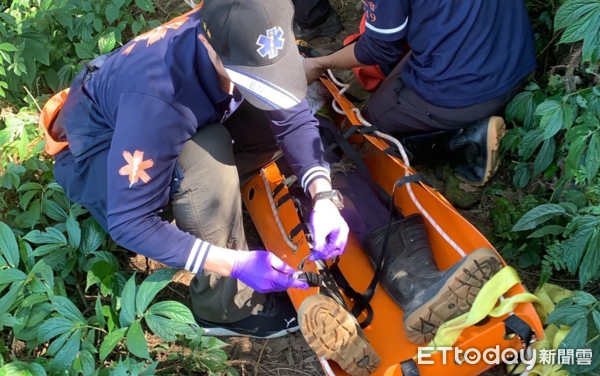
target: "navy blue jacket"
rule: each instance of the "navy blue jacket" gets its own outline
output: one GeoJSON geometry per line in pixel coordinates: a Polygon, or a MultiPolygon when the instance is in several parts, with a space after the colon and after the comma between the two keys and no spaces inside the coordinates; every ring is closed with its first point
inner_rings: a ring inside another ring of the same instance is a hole
{"type": "Polygon", "coordinates": [[[523,0],[362,0],[366,15],[366,29],[355,47],[356,58],[362,63],[368,65],[393,63],[403,51],[399,40],[406,39],[413,52],[400,74],[408,87],[424,99],[437,106],[450,108],[465,107],[486,101],[505,94],[536,67],[534,36],[523,0]]]}
{"type": "MultiPolygon", "coordinates": [[[[202,127],[211,122],[223,122],[244,98],[231,95],[220,88],[216,72],[198,36],[201,32],[197,11],[133,40],[107,59],[81,90],[82,72],[76,79],[63,109],[69,149],[56,156],[56,178],[72,200],[88,208],[104,229],[123,247],[174,267],[200,272],[210,245],[162,220],[157,213],[167,205],[174,190],[174,181],[178,174],[178,157],[187,141],[202,127]]],[[[329,166],[325,161],[318,130],[318,122],[311,113],[307,101],[288,110],[268,112],[274,134],[292,168],[305,188],[315,179],[321,177],[329,179],[329,166]]]]}

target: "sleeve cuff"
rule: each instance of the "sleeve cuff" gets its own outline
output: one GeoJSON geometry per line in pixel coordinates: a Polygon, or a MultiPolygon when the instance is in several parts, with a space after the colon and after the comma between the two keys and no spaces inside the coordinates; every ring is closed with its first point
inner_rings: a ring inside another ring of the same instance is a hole
{"type": "Polygon", "coordinates": [[[194,273],[197,274],[202,271],[208,254],[212,245],[208,242],[196,239],[191,249],[186,262],[184,269],[185,269],[194,273]]]}
{"type": "Polygon", "coordinates": [[[330,171],[329,169],[323,166],[314,166],[308,170],[304,173],[300,180],[302,187],[305,193],[308,192],[308,188],[313,181],[319,178],[324,178],[331,182],[330,171]]]}

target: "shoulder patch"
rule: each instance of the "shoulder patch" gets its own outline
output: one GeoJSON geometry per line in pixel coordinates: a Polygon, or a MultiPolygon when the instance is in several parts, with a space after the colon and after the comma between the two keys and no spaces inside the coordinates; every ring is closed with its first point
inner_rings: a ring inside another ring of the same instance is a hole
{"type": "Polygon", "coordinates": [[[130,188],[141,179],[143,183],[148,183],[151,179],[146,170],[153,167],[154,163],[152,159],[144,160],[144,152],[136,150],[132,156],[130,152],[126,151],[123,152],[123,156],[127,163],[126,165],[119,170],[119,174],[124,176],[128,176],[130,184],[129,186],[130,188]]]}

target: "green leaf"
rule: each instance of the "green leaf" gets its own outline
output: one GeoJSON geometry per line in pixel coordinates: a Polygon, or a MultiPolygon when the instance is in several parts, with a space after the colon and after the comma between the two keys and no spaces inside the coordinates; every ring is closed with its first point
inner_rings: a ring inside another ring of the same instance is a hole
{"type": "Polygon", "coordinates": [[[136,356],[142,358],[146,359],[150,359],[148,349],[148,345],[143,331],[141,325],[139,321],[135,321],[130,327],[127,333],[127,337],[126,344],[129,351],[136,356]]]}
{"type": "Polygon", "coordinates": [[[25,193],[20,197],[19,204],[20,205],[22,210],[26,210],[28,205],[31,200],[38,192],[36,191],[29,191],[25,193]]]}
{"type": "Polygon", "coordinates": [[[137,36],[142,29],[143,27],[143,25],[137,20],[132,23],[131,27],[133,35],[137,36]]]}
{"type": "Polygon", "coordinates": [[[562,206],[555,204],[544,204],[534,208],[528,212],[522,217],[518,221],[510,231],[521,231],[530,230],[547,221],[557,215],[565,214],[565,210],[562,206]]]}
{"type": "Polygon", "coordinates": [[[544,237],[548,235],[559,235],[563,233],[565,229],[565,227],[556,225],[548,225],[537,230],[528,236],[527,238],[539,238],[544,237]]]}
{"type": "Polygon", "coordinates": [[[57,311],[59,313],[65,317],[74,321],[76,321],[82,324],[86,324],[86,321],[79,309],[67,298],[63,296],[56,296],[51,299],[53,306],[57,311]]]}
{"type": "Polygon", "coordinates": [[[35,257],[42,257],[52,253],[57,250],[64,248],[64,244],[49,244],[47,245],[43,245],[35,249],[34,253],[33,253],[35,257]]]}
{"type": "Polygon", "coordinates": [[[600,137],[598,133],[594,133],[591,139],[588,150],[585,163],[586,174],[589,182],[592,182],[598,173],[600,166],[600,137]]]}
{"type": "Polygon", "coordinates": [[[187,324],[171,320],[164,317],[153,314],[147,314],[144,318],[150,330],[164,341],[174,341],[177,339],[177,335],[193,335],[194,332],[189,324],[187,324]]]}
{"type": "Polygon", "coordinates": [[[526,164],[520,164],[522,165],[518,166],[513,177],[513,184],[519,188],[524,188],[528,185],[531,180],[532,174],[531,176],[531,171],[528,165],[526,164]]]}
{"type": "Polygon", "coordinates": [[[57,354],[60,351],[67,341],[72,333],[70,330],[69,332],[65,332],[52,342],[48,348],[46,355],[53,356],[57,354]]]}
{"type": "Polygon", "coordinates": [[[596,228],[593,233],[590,239],[582,262],[580,267],[579,274],[579,278],[581,287],[585,286],[592,278],[596,276],[598,271],[600,268],[600,228],[596,228]]]}
{"type": "Polygon", "coordinates": [[[11,285],[9,292],[5,293],[0,299],[0,316],[7,312],[15,302],[18,296],[22,290],[24,285],[23,282],[16,282],[11,285]]]}
{"type": "Polygon", "coordinates": [[[10,284],[16,281],[22,281],[26,279],[27,275],[20,270],[16,269],[3,269],[5,270],[0,270],[0,284],[10,284]]]}
{"type": "Polygon", "coordinates": [[[104,316],[102,313],[102,304],[100,298],[100,296],[98,296],[98,297],[95,304],[95,309],[96,317],[100,326],[103,327],[106,323],[104,316]]]}
{"type": "Polygon", "coordinates": [[[592,313],[594,322],[598,331],[600,331],[600,312],[596,311],[598,310],[593,310],[592,313]]]}
{"type": "Polygon", "coordinates": [[[38,332],[38,340],[43,343],[48,341],[53,338],[64,333],[72,331],[76,329],[74,322],[63,317],[55,317],[51,318],[42,324],[38,332]]]}
{"type": "Polygon", "coordinates": [[[100,54],[104,54],[108,53],[114,49],[116,45],[116,40],[115,33],[113,32],[108,32],[107,34],[101,35],[98,41],[98,45],[100,52],[100,54]]]}
{"type": "Polygon", "coordinates": [[[571,329],[567,335],[561,342],[558,348],[561,349],[579,349],[583,348],[586,342],[588,325],[587,318],[585,317],[578,319],[571,329]]]}
{"type": "Polygon", "coordinates": [[[45,198],[42,201],[42,209],[45,214],[52,219],[56,221],[62,222],[66,222],[68,216],[64,209],[59,205],[55,202],[49,199],[45,198]]]}
{"type": "Polygon", "coordinates": [[[19,192],[28,191],[39,191],[43,190],[43,186],[41,184],[33,182],[27,182],[19,187],[17,191],[19,192]]]}
{"type": "Polygon", "coordinates": [[[82,222],[82,237],[80,246],[80,250],[83,254],[88,255],[96,251],[100,246],[104,240],[106,236],[106,234],[99,224],[92,216],[82,222]]]}
{"type": "Polygon", "coordinates": [[[77,357],[79,352],[81,341],[81,330],[77,329],[71,336],[67,342],[56,355],[51,364],[51,369],[55,371],[63,372],[70,369],[73,363],[77,357]]]}
{"type": "Polygon", "coordinates": [[[47,66],[50,66],[49,53],[45,45],[35,40],[31,39],[25,39],[24,44],[24,48],[28,53],[32,57],[39,62],[47,66]]]}
{"type": "Polygon", "coordinates": [[[99,354],[101,363],[105,360],[105,359],[113,350],[119,343],[123,338],[128,328],[120,328],[108,334],[104,339],[100,347],[99,354]]]}
{"type": "Polygon", "coordinates": [[[546,325],[554,324],[558,326],[564,325],[567,326],[571,326],[580,319],[585,317],[587,314],[587,308],[582,305],[571,305],[567,306],[558,307],[547,316],[546,325]]]}
{"type": "Polygon", "coordinates": [[[163,301],[157,303],[153,305],[148,309],[148,313],[152,314],[165,316],[175,321],[183,323],[194,324],[195,320],[192,313],[188,307],[179,302],[175,301],[163,301]]]}
{"type": "Polygon", "coordinates": [[[154,8],[152,0],[135,0],[135,2],[138,6],[140,8],[145,11],[150,12],[154,12],[154,8]]]}
{"type": "Polygon", "coordinates": [[[558,10],[555,16],[554,27],[555,25],[555,32],[568,26],[572,24],[583,15],[589,12],[594,9],[597,5],[597,0],[570,0],[565,2],[558,10]]]}
{"type": "Polygon", "coordinates": [[[20,361],[14,361],[14,362],[7,364],[0,368],[0,376],[47,376],[45,369],[41,365],[37,363],[28,363],[20,361]]]}
{"type": "Polygon", "coordinates": [[[149,276],[141,285],[136,297],[136,309],[139,316],[143,315],[152,300],[156,295],[160,291],[169,284],[173,277],[177,273],[177,269],[160,269],[149,276]]]}
{"type": "MultiPolygon", "coordinates": [[[[29,295],[23,300],[21,305],[24,307],[27,307],[35,305],[42,302],[46,302],[50,299],[49,298],[46,294],[33,294],[29,295]]],[[[38,307],[40,306],[39,304],[38,307]]]]}
{"type": "Polygon", "coordinates": [[[94,47],[92,44],[84,42],[80,42],[82,43],[77,43],[75,44],[75,48],[77,56],[78,57],[83,60],[93,59],[94,57],[94,52],[93,54],[94,47]]]}
{"type": "Polygon", "coordinates": [[[119,9],[113,4],[108,4],[105,10],[105,14],[107,21],[111,24],[118,18],[119,14],[119,9]]]}
{"type": "Polygon", "coordinates": [[[40,232],[39,230],[35,230],[30,232],[22,238],[34,244],[42,244],[63,245],[67,245],[67,240],[63,233],[53,227],[47,227],[45,232],[40,232]]]}
{"type": "Polygon", "coordinates": [[[119,318],[120,325],[123,327],[127,327],[131,325],[135,320],[136,294],[135,272],[128,281],[125,286],[122,293],[121,298],[121,310],[119,318]]]}
{"type": "Polygon", "coordinates": [[[593,234],[593,228],[585,226],[582,226],[568,239],[562,242],[561,246],[564,251],[564,260],[570,272],[574,275],[577,270],[581,260],[587,247],[588,242],[593,234]]]}
{"type": "Polygon", "coordinates": [[[0,43],[0,50],[6,51],[9,52],[15,52],[20,50],[12,44],[7,42],[2,42],[4,43],[0,43]]]}
{"type": "Polygon", "coordinates": [[[556,145],[554,138],[550,138],[545,140],[538,154],[535,159],[534,164],[534,170],[533,174],[536,175],[543,172],[551,165],[554,160],[556,145]]]}
{"type": "Polygon", "coordinates": [[[559,42],[559,44],[573,43],[581,40],[587,37],[590,37],[600,29],[600,3],[596,1],[596,8],[589,11],[589,13],[585,14],[567,27],[563,33],[559,42]]]}
{"type": "Polygon", "coordinates": [[[103,260],[98,260],[100,261],[95,262],[88,272],[87,277],[87,282],[85,291],[89,290],[89,287],[104,280],[108,275],[114,272],[113,266],[109,263],[103,260]]]}
{"type": "Polygon", "coordinates": [[[581,163],[582,156],[586,146],[587,142],[587,137],[580,137],[569,145],[569,149],[568,154],[565,160],[565,171],[567,176],[570,177],[572,176],[574,171],[577,171],[579,166],[581,163]]]}
{"type": "Polygon", "coordinates": [[[93,355],[87,350],[82,350],[79,356],[80,361],[82,368],[82,374],[85,375],[92,375],[95,369],[95,361],[93,355]]]}
{"type": "Polygon", "coordinates": [[[9,265],[16,268],[18,265],[20,260],[19,249],[14,235],[12,231],[9,226],[2,222],[0,222],[0,250],[4,256],[9,265]]]}
{"type": "Polygon", "coordinates": [[[533,154],[537,148],[544,140],[544,131],[538,128],[528,132],[523,138],[521,146],[519,150],[519,156],[526,160],[530,158],[533,154]]]}
{"type": "Polygon", "coordinates": [[[69,245],[74,249],[78,249],[81,241],[81,230],[77,221],[73,213],[70,213],[66,223],[67,230],[69,237],[69,245]]]}
{"type": "Polygon", "coordinates": [[[119,9],[125,4],[125,0],[114,0],[112,1],[116,8],[119,9]]]}

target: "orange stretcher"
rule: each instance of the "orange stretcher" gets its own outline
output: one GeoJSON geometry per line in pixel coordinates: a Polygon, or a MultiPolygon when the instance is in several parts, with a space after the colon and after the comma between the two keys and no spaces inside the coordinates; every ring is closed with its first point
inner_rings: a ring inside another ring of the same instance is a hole
{"type": "MultiPolygon", "coordinates": [[[[297,267],[310,251],[305,231],[293,231],[302,222],[291,199],[276,207],[274,203],[289,192],[287,188],[279,186],[285,179],[276,161],[265,167],[241,189],[243,200],[266,248],[293,267],[297,267]],[[289,233],[298,233],[291,238],[289,233]],[[273,198],[273,193],[279,187],[273,198]]],[[[370,343],[381,357],[381,365],[372,375],[376,376],[441,375],[477,375],[494,366],[481,361],[477,364],[456,364],[452,352],[448,353],[447,363],[443,364],[441,351],[433,354],[428,359],[434,362],[430,365],[418,364],[415,370],[403,373],[401,362],[411,359],[417,354],[419,346],[407,340],[402,327],[402,312],[380,285],[371,302],[374,313],[373,322],[363,330],[370,343]]],[[[472,225],[439,193],[425,184],[412,184],[412,189],[419,202],[435,219],[438,225],[468,254],[481,247],[494,248],[484,236],[472,225]]],[[[416,173],[396,157],[384,152],[390,145],[378,137],[368,134],[354,134],[349,139],[351,144],[361,144],[369,150],[363,158],[375,182],[390,194],[395,181],[407,172],[416,173]]],[[[506,315],[502,317],[490,317],[463,331],[454,346],[464,350],[474,348],[482,351],[499,346],[500,352],[510,347],[518,351],[526,347],[519,336],[507,334],[506,315]]],[[[367,256],[362,250],[355,236],[351,233],[346,250],[339,262],[340,269],[353,287],[358,291],[365,291],[374,275],[367,256]]],[[[461,257],[437,231],[427,221],[427,229],[438,267],[443,271],[456,263],[461,257]]],[[[352,111],[353,106],[339,91],[337,86],[328,78],[322,80],[346,114],[337,119],[337,124],[343,131],[352,125],[361,125],[359,118],[352,111]],[[347,126],[340,126],[345,119],[347,126]]],[[[531,303],[520,303],[513,311],[514,315],[520,318],[532,328],[538,340],[544,338],[543,328],[539,316],[531,303]]],[[[419,212],[405,186],[395,192],[394,202],[405,216],[419,212]]],[[[298,309],[305,298],[319,292],[317,287],[306,290],[288,290],[294,306],[298,309]]],[[[320,360],[326,373],[339,376],[346,375],[335,363],[320,360]]],[[[511,288],[504,296],[505,298],[526,292],[520,283],[511,288]]],[[[303,271],[318,272],[314,263],[307,263],[303,271]]],[[[353,302],[345,296],[348,306],[352,308],[353,302]]]]}

